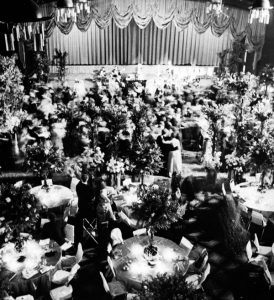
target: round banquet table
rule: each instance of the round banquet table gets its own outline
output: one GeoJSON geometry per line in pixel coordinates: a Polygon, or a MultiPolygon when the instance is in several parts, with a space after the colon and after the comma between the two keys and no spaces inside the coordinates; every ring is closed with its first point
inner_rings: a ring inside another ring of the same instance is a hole
{"type": "Polygon", "coordinates": [[[243,203],[247,208],[258,211],[265,212],[274,212],[274,189],[268,189],[263,192],[260,192],[256,189],[258,189],[258,185],[251,185],[247,183],[243,184],[235,185],[235,189],[238,194],[245,202],[243,203]]]}
{"type": "Polygon", "coordinates": [[[54,208],[68,205],[73,198],[73,194],[71,190],[69,188],[59,185],[54,185],[50,186],[49,190],[43,189],[42,186],[37,186],[31,189],[30,192],[32,194],[36,197],[42,206],[46,206],[48,208],[54,208]]]}
{"type": "Polygon", "coordinates": [[[45,295],[50,292],[51,286],[51,281],[52,277],[55,272],[59,267],[62,255],[62,251],[59,245],[55,242],[53,242],[51,248],[48,247],[45,253],[53,251],[53,256],[47,256],[46,254],[42,257],[45,266],[52,266],[49,270],[43,273],[39,272],[39,265],[37,268],[37,273],[31,277],[26,279],[22,274],[24,266],[23,262],[21,269],[16,274],[13,272],[4,268],[1,271],[1,278],[9,278],[8,285],[10,292],[15,298],[22,295],[30,294],[34,296],[34,297],[39,296],[45,295]]]}
{"type": "Polygon", "coordinates": [[[177,267],[185,273],[187,270],[189,265],[189,261],[186,257],[183,249],[175,243],[167,239],[156,236],[154,238],[154,244],[158,249],[159,258],[154,266],[150,266],[144,256],[144,248],[149,244],[149,240],[148,236],[135,236],[124,241],[124,244],[121,244],[116,247],[114,253],[114,259],[112,259],[114,269],[116,273],[117,279],[124,283],[128,290],[137,289],[137,290],[141,288],[142,281],[155,277],[158,274],[168,273],[172,275],[177,267]],[[128,265],[128,270],[123,270],[124,266],[130,260],[132,261],[128,265]],[[185,261],[179,261],[183,259],[185,261]]]}

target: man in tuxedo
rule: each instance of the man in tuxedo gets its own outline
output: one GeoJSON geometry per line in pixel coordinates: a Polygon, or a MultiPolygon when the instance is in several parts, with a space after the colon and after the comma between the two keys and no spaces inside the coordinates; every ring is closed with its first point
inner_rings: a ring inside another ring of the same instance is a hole
{"type": "Polygon", "coordinates": [[[89,175],[85,173],[83,173],[81,179],[77,185],[76,187],[76,191],[78,198],[78,211],[76,216],[75,233],[75,237],[74,241],[76,247],[79,242],[82,242],[83,234],[83,219],[86,219],[85,218],[90,221],[94,219],[96,215],[95,196],[95,192],[93,188],[89,182],[89,175]]]}
{"type": "Polygon", "coordinates": [[[166,128],[162,130],[162,135],[159,135],[156,140],[157,143],[160,148],[163,155],[163,167],[161,171],[161,174],[166,175],[168,163],[168,159],[169,153],[172,149],[174,147],[170,144],[166,144],[162,142],[162,136],[165,142],[166,141],[171,140],[171,137],[167,134],[169,134],[169,132],[166,128]]]}

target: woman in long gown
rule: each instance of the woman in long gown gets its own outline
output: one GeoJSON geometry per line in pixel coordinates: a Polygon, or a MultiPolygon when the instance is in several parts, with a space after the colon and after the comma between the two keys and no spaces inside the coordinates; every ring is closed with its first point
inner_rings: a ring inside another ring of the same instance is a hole
{"type": "Polygon", "coordinates": [[[181,147],[180,143],[179,136],[172,133],[171,136],[171,140],[169,141],[164,141],[162,138],[162,142],[165,144],[169,144],[173,147],[171,151],[169,151],[168,160],[168,176],[171,177],[172,177],[173,172],[180,173],[181,173],[182,169],[182,154],[181,147]]]}

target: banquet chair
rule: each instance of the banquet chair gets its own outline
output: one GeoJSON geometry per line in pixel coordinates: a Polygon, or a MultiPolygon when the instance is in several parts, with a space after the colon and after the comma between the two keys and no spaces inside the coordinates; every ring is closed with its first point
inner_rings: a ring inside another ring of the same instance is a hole
{"type": "Polygon", "coordinates": [[[179,245],[184,251],[184,255],[187,257],[191,251],[193,247],[193,245],[189,240],[184,237],[182,237],[182,238],[179,245]]]}
{"type": "Polygon", "coordinates": [[[110,295],[111,299],[116,300],[127,300],[127,292],[125,286],[119,281],[114,281],[108,282],[102,272],[99,272],[105,292],[110,295]]]}
{"type": "Polygon", "coordinates": [[[246,245],[246,254],[248,261],[251,261],[252,260],[253,252],[252,248],[251,241],[248,241],[246,245]]]}
{"type": "Polygon", "coordinates": [[[203,274],[193,274],[187,277],[186,279],[186,283],[194,289],[196,290],[203,289],[202,285],[210,273],[210,270],[211,268],[209,263],[207,263],[203,272],[201,273],[203,274]]]}
{"type": "Polygon", "coordinates": [[[222,183],[222,192],[224,196],[227,194],[224,183],[222,183]]]}
{"type": "Polygon", "coordinates": [[[53,274],[51,282],[57,285],[64,285],[71,280],[75,276],[77,272],[80,268],[80,266],[79,264],[75,264],[71,269],[70,272],[63,270],[58,270],[53,274]]]}
{"type": "Polygon", "coordinates": [[[98,245],[98,239],[97,241],[98,232],[98,228],[97,221],[96,217],[92,222],[89,222],[86,218],[84,219],[83,220],[83,228],[84,230],[94,242],[98,245]]]}
{"type": "MultiPolygon", "coordinates": [[[[46,182],[48,186],[52,186],[53,184],[53,183],[52,179],[46,179],[46,182]]],[[[45,182],[45,180],[41,180],[41,185],[43,186],[45,182]]]]}
{"type": "Polygon", "coordinates": [[[78,198],[76,190],[76,187],[79,182],[79,179],[75,178],[77,177],[72,177],[71,180],[70,186],[70,190],[71,190],[73,194],[73,198],[71,202],[70,203],[70,208],[69,215],[71,216],[75,216],[77,212],[78,208],[78,198]]]}
{"type": "Polygon", "coordinates": [[[252,211],[251,216],[251,217],[247,230],[251,229],[250,228],[251,224],[253,224],[260,227],[261,228],[261,232],[260,239],[261,239],[264,233],[265,228],[267,224],[267,219],[260,213],[256,211],[252,211]]]}
{"type": "Polygon", "coordinates": [[[133,236],[135,236],[146,235],[147,231],[146,228],[140,228],[142,229],[138,229],[134,231],[133,232],[133,236]]]}
{"type": "Polygon", "coordinates": [[[78,243],[76,255],[74,256],[70,256],[68,255],[63,258],[62,257],[61,264],[61,268],[64,270],[68,270],[72,269],[73,266],[80,263],[83,258],[83,251],[82,244],[80,243],[78,243]]]}

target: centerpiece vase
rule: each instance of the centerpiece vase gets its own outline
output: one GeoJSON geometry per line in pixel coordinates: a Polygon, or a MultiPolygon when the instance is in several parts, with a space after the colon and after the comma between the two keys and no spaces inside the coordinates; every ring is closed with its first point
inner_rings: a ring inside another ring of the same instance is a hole
{"type": "Polygon", "coordinates": [[[45,191],[49,191],[50,186],[48,185],[47,178],[48,180],[47,175],[44,175],[43,178],[44,183],[43,184],[41,188],[47,190],[45,191]]]}
{"type": "Polygon", "coordinates": [[[144,248],[144,253],[149,259],[153,260],[154,257],[157,256],[158,252],[158,248],[154,245],[154,232],[150,227],[147,232],[149,236],[149,245],[144,248]]]}

